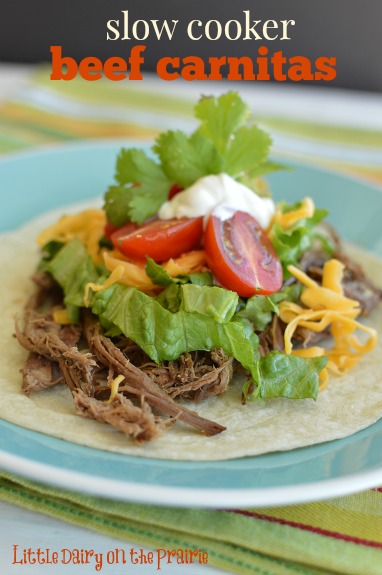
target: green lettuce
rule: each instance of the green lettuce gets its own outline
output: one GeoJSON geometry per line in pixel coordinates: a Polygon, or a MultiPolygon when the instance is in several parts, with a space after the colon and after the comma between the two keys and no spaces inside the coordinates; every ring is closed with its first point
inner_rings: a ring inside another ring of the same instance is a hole
{"type": "Polygon", "coordinates": [[[228,321],[224,323],[217,322],[213,316],[216,312],[206,305],[205,314],[187,311],[183,308],[173,314],[154,299],[136,289],[116,284],[96,294],[93,310],[102,319],[118,327],[121,332],[138,344],[152,360],[158,363],[168,360],[177,360],[182,353],[198,350],[211,350],[216,347],[222,348],[226,354],[237,359],[244,367],[250,371],[254,369],[258,355],[258,339],[249,326],[239,322],[228,321]]]}
{"type": "Polygon", "coordinates": [[[254,379],[257,386],[251,393],[251,381],[244,386],[243,391],[245,397],[247,401],[252,401],[258,398],[266,399],[270,398],[283,397],[291,399],[308,398],[316,399],[318,393],[319,383],[319,375],[322,370],[327,364],[328,358],[324,356],[311,358],[304,358],[285,354],[277,351],[273,351],[260,360],[258,368],[258,377],[254,379]]]}
{"type": "Polygon", "coordinates": [[[64,300],[70,319],[74,322],[78,322],[78,314],[79,308],[84,306],[84,290],[87,283],[92,282],[97,282],[99,279],[99,273],[85,247],[79,239],[75,238],[63,246],[56,254],[46,265],[45,269],[51,274],[64,291],[64,300]]]}
{"type": "Polygon", "coordinates": [[[293,285],[285,288],[281,291],[271,295],[272,296],[265,296],[257,295],[253,296],[241,304],[234,318],[240,317],[250,321],[254,330],[259,332],[264,331],[271,321],[274,313],[279,314],[278,304],[282,301],[297,301],[301,293],[301,286],[294,284],[293,285]]]}
{"type": "Polygon", "coordinates": [[[164,308],[174,313],[179,311],[181,303],[180,288],[179,284],[175,283],[171,283],[157,296],[156,301],[164,308]]]}
{"type": "Polygon", "coordinates": [[[188,283],[205,286],[213,286],[213,275],[209,272],[195,272],[188,274],[183,274],[176,277],[171,277],[163,267],[155,262],[151,257],[147,257],[147,263],[145,269],[147,274],[155,285],[164,286],[168,286],[172,284],[181,284],[188,283]]]}
{"type": "MultiPolygon", "coordinates": [[[[226,354],[236,359],[252,377],[242,390],[248,401],[258,398],[286,397],[291,398],[315,398],[317,394],[319,373],[326,364],[326,358],[301,358],[274,352],[261,359],[258,349],[258,338],[251,323],[257,326],[265,324],[271,314],[277,311],[277,302],[293,295],[292,293],[276,294],[270,297],[258,296],[248,299],[244,309],[236,293],[219,287],[172,281],[157,298],[152,298],[137,289],[118,284],[92,294],[92,309],[111,337],[122,333],[133,340],[156,363],[178,359],[181,354],[191,351],[222,348],[226,354]]],[[[72,320],[77,322],[79,310],[83,306],[84,290],[87,282],[102,283],[105,278],[104,271],[96,267],[80,240],[74,239],[58,250],[53,248],[50,261],[45,262],[46,268],[61,286],[64,293],[64,302],[72,320]]]]}
{"type": "Polygon", "coordinates": [[[186,284],[181,287],[181,309],[189,313],[199,313],[199,314],[212,317],[217,323],[226,323],[231,320],[237,308],[238,302],[238,297],[237,293],[215,286],[213,287],[201,286],[190,284],[186,284]]]}
{"type": "Polygon", "coordinates": [[[227,305],[220,308],[210,305],[211,298],[203,288],[199,291],[197,301],[189,307],[184,293],[199,286],[173,284],[169,288],[177,305],[166,308],[161,303],[136,289],[120,285],[115,285],[96,294],[92,311],[100,316],[101,322],[115,328],[137,343],[153,361],[158,363],[177,359],[182,353],[198,350],[211,350],[217,347],[222,348],[226,354],[236,359],[251,374],[251,379],[244,387],[243,391],[247,399],[281,397],[297,399],[317,397],[319,374],[326,364],[327,358],[301,358],[274,352],[261,359],[258,350],[258,339],[247,321],[243,318],[232,321],[233,302],[231,309],[227,305]],[[248,390],[255,385],[255,391],[248,390]],[[217,321],[223,318],[225,322],[217,321]]]}
{"type": "MultiPolygon", "coordinates": [[[[287,269],[288,265],[296,265],[299,261],[304,253],[311,248],[315,239],[320,239],[320,236],[316,229],[317,225],[325,218],[328,213],[327,210],[315,209],[313,217],[309,218],[302,218],[290,228],[284,231],[277,223],[274,223],[270,231],[270,238],[273,245],[283,266],[284,278],[291,277],[287,269]]],[[[303,204],[299,202],[293,205],[282,204],[282,209],[283,213],[296,210],[303,204]]],[[[327,240],[324,247],[330,250],[330,244],[327,240]]]]}

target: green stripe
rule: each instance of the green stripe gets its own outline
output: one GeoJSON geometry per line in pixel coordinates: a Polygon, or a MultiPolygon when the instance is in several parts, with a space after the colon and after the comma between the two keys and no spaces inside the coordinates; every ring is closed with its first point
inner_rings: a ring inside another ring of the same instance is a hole
{"type": "Polygon", "coordinates": [[[90,91],[89,88],[89,82],[77,77],[69,82],[61,81],[52,81],[48,78],[50,72],[48,68],[42,67],[32,77],[30,82],[63,96],[89,103],[98,104],[103,106],[109,105],[125,107],[130,109],[135,108],[157,113],[165,113],[171,116],[175,114],[187,116],[192,116],[194,102],[183,99],[178,96],[174,97],[163,94],[158,90],[154,90],[150,92],[141,89],[139,81],[126,83],[114,83],[104,78],[92,83],[90,91]]]}
{"type": "MultiPolygon", "coordinates": [[[[54,140],[69,140],[75,137],[71,133],[65,132],[56,128],[45,127],[39,123],[29,120],[21,120],[13,118],[9,119],[3,116],[1,120],[4,125],[10,127],[14,126],[14,129],[28,130],[35,134],[44,136],[54,140]]],[[[25,106],[24,105],[25,109],[34,110],[29,106],[25,106]]]]}
{"type": "Polygon", "coordinates": [[[325,142],[352,145],[360,147],[382,147],[382,131],[362,129],[363,128],[354,128],[328,124],[322,124],[311,122],[285,119],[287,118],[262,116],[260,115],[255,118],[270,129],[276,130],[294,136],[320,140],[325,142]]]}

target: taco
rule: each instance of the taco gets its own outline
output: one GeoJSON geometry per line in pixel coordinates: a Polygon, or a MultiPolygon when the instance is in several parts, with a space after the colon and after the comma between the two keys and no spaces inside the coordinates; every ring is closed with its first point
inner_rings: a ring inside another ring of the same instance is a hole
{"type": "MultiPolygon", "coordinates": [[[[333,230],[323,223],[326,214],[309,197],[292,206],[273,203],[262,176],[283,167],[268,160],[270,138],[260,128],[247,124],[248,109],[237,94],[229,93],[219,98],[204,99],[195,107],[200,126],[191,136],[172,131],[159,135],[151,156],[139,149],[122,150],[117,160],[116,183],[107,190],[103,209],[87,209],[63,217],[40,232],[37,238],[43,253],[33,278],[38,288],[28,301],[24,320],[16,323],[16,338],[29,353],[22,371],[24,398],[16,391],[14,373],[5,378],[1,416],[29,427],[87,445],[140,455],[181,459],[223,459],[297,447],[345,436],[376,421],[382,413],[382,395],[374,366],[379,353],[377,337],[380,310],[373,310],[371,326],[358,320],[377,307],[382,293],[346,253],[333,230]],[[358,392],[357,381],[363,381],[363,390],[358,392]]],[[[26,291],[21,278],[12,276],[13,289],[6,283],[2,288],[12,310],[12,299],[26,291]]],[[[362,254],[363,263],[375,268],[373,257],[362,254]]],[[[28,263],[22,272],[36,262],[24,248],[28,263]]],[[[25,228],[26,237],[35,228],[25,228]]]]}

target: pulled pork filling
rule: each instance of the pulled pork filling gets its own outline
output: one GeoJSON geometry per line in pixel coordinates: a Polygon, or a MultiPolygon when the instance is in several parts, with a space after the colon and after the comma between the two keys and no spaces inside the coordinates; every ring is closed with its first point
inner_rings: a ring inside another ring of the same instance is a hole
{"type": "MultiPolygon", "coordinates": [[[[105,336],[96,317],[89,312],[84,312],[79,325],[58,325],[53,319],[53,310],[62,304],[60,290],[50,276],[45,274],[38,274],[34,277],[38,290],[25,307],[23,328],[16,324],[16,337],[29,354],[21,372],[23,377],[23,391],[28,395],[61,383],[65,383],[72,393],[75,409],[78,414],[110,425],[117,430],[130,436],[138,443],[156,438],[165,428],[179,420],[210,436],[222,432],[225,428],[217,423],[201,417],[184,406],[183,400],[199,401],[207,397],[224,393],[230,382],[234,372],[241,367],[220,349],[185,353],[176,360],[157,365],[132,341],[124,337],[110,338],[105,336]],[[111,393],[111,384],[118,375],[124,376],[115,394],[111,393]]],[[[344,291],[348,297],[359,301],[363,315],[367,315],[382,300],[382,293],[365,275],[360,267],[344,255],[338,241],[336,257],[346,265],[343,281],[344,291]]],[[[284,351],[284,335],[285,325],[275,313],[271,322],[264,332],[258,333],[260,354],[265,355],[274,350],[284,351]]],[[[322,252],[313,250],[305,254],[300,263],[301,268],[316,281],[321,281],[324,262],[328,259],[322,252]]],[[[316,333],[299,327],[294,338],[303,346],[314,343],[328,336],[328,332],[316,333]]],[[[290,278],[289,284],[296,280],[290,278]]]]}

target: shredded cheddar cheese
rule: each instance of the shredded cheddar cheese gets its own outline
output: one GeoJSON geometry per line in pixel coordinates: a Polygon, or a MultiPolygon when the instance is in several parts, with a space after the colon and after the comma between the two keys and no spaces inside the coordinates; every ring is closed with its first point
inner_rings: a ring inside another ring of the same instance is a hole
{"type": "Polygon", "coordinates": [[[280,307],[280,317],[287,325],[284,335],[285,350],[287,354],[293,354],[307,357],[328,356],[327,368],[323,370],[321,384],[325,386],[328,374],[327,370],[337,374],[343,374],[353,368],[364,354],[372,350],[377,342],[377,332],[372,328],[366,326],[356,321],[361,311],[358,302],[344,296],[341,284],[344,266],[339,260],[332,259],[325,264],[323,270],[323,277],[321,286],[300,270],[293,266],[288,267],[289,272],[305,286],[301,296],[301,301],[306,307],[290,302],[281,302],[280,307]],[[293,350],[292,337],[299,326],[317,332],[321,332],[329,329],[334,341],[332,349],[326,350],[322,347],[317,346],[305,349],[293,350]],[[365,342],[361,342],[355,334],[356,330],[365,332],[369,337],[365,342]]]}
{"type": "Polygon", "coordinates": [[[283,213],[280,206],[277,207],[275,214],[273,218],[273,223],[277,223],[283,230],[287,229],[291,227],[301,219],[313,217],[315,209],[314,201],[309,197],[304,199],[301,203],[300,208],[289,212],[283,213]]]}
{"type": "Polygon", "coordinates": [[[206,255],[204,250],[193,250],[178,257],[169,259],[163,266],[166,271],[171,277],[175,277],[179,275],[188,274],[200,271],[202,271],[207,264],[206,255]]]}
{"type": "Polygon", "coordinates": [[[37,242],[40,247],[51,241],[57,241],[66,243],[76,237],[80,239],[95,263],[100,263],[101,257],[99,242],[104,234],[104,229],[106,222],[106,216],[103,210],[91,209],[85,210],[73,215],[64,215],[56,223],[42,231],[38,237],[37,242]]]}
{"type": "MultiPolygon", "coordinates": [[[[112,273],[103,284],[88,283],[85,287],[84,296],[84,305],[88,307],[90,290],[94,292],[100,291],[109,287],[115,283],[119,283],[132,287],[136,287],[146,293],[151,293],[163,289],[161,286],[154,284],[145,271],[145,263],[133,262],[126,260],[122,254],[116,250],[112,251],[103,250],[103,257],[106,269],[112,273]]],[[[171,277],[175,277],[182,274],[187,274],[202,270],[206,264],[206,256],[204,250],[197,250],[186,253],[178,258],[168,260],[162,266],[171,277]]]]}
{"type": "Polygon", "coordinates": [[[57,324],[62,325],[68,325],[72,323],[71,319],[69,317],[68,313],[66,309],[55,309],[53,312],[53,319],[57,324]]]}
{"type": "Polygon", "coordinates": [[[109,399],[105,402],[108,404],[111,404],[118,392],[120,383],[126,378],[122,375],[118,375],[111,383],[111,391],[109,399]]]}
{"type": "Polygon", "coordinates": [[[122,265],[118,265],[112,272],[108,278],[107,278],[103,284],[96,284],[92,282],[87,283],[85,287],[84,294],[84,303],[85,307],[89,307],[89,293],[91,289],[94,293],[100,291],[109,287],[120,280],[121,280],[124,274],[124,269],[122,265]]]}

